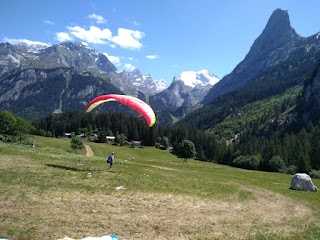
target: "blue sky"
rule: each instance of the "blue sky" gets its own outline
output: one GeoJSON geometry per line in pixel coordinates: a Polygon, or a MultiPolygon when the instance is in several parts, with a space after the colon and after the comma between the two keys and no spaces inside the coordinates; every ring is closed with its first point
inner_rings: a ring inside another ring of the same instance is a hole
{"type": "Polygon", "coordinates": [[[320,31],[320,0],[314,0],[218,0],[94,0],[57,0],[53,1],[33,0],[2,0],[0,19],[0,42],[13,41],[22,39],[50,44],[54,44],[66,41],[85,42],[91,47],[107,54],[118,70],[130,71],[137,67],[142,73],[149,73],[154,80],[164,79],[170,84],[174,76],[178,75],[183,71],[197,71],[206,69],[221,78],[232,71],[240,61],[244,59],[255,39],[260,35],[273,11],[278,8],[288,11],[292,27],[302,36],[306,37],[315,34],[320,31]]]}

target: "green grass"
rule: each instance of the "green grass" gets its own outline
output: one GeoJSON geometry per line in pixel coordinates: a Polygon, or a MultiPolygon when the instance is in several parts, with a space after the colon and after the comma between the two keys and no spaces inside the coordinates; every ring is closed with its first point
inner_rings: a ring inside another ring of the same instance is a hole
{"type": "MultiPolygon", "coordinates": [[[[251,226],[245,229],[246,234],[240,239],[320,239],[320,192],[304,192],[290,190],[291,176],[284,174],[244,170],[216,164],[191,160],[185,162],[168,152],[151,147],[139,148],[122,147],[105,144],[84,142],[92,148],[95,155],[91,157],[85,156],[85,151],[79,151],[75,154],[70,151],[70,139],[58,139],[31,136],[30,141],[37,140],[37,148],[24,145],[0,143],[0,217],[0,236],[9,237],[13,239],[42,239],[43,235],[36,211],[30,218],[26,215],[32,208],[32,204],[38,207],[57,204],[57,201],[49,202],[56,198],[67,206],[72,207],[71,203],[77,199],[88,198],[89,203],[93,197],[98,203],[102,196],[115,197],[125,202],[129,201],[128,205],[129,211],[137,211],[140,206],[139,198],[146,199],[142,209],[150,210],[153,216],[157,214],[156,203],[152,196],[160,196],[159,202],[169,202],[169,204],[160,206],[170,209],[171,204],[179,203],[181,207],[192,202],[222,206],[217,208],[222,215],[226,212],[232,214],[227,207],[221,207],[227,204],[231,207],[239,205],[243,209],[251,210],[249,205],[263,202],[266,197],[275,202],[275,208],[278,200],[285,208],[290,208],[295,202],[311,209],[307,216],[310,220],[303,222],[294,219],[286,220],[290,216],[284,215],[282,224],[285,229],[289,229],[287,236],[272,230],[277,226],[267,220],[247,222],[251,226]],[[115,151],[115,163],[112,171],[107,171],[106,159],[111,151],[115,151]],[[114,190],[119,186],[125,186],[125,191],[114,190]],[[14,210],[15,206],[21,207],[21,212],[14,210]],[[129,208],[129,204],[133,204],[135,208],[129,208]],[[88,172],[92,173],[90,178],[88,172]]],[[[211,237],[210,226],[196,228],[179,226],[177,228],[182,239],[219,239],[211,237]]],[[[222,231],[221,239],[225,239],[242,230],[242,222],[234,218],[243,216],[244,219],[248,217],[246,211],[242,209],[240,216],[234,215],[232,219],[225,219],[220,221],[212,220],[216,225],[233,226],[226,232],[222,231]]],[[[139,235],[134,229],[142,229],[141,216],[134,220],[136,225],[129,227],[133,217],[124,215],[120,222],[128,221],[128,230],[123,230],[120,224],[115,227],[125,239],[130,239],[126,231],[139,235]]],[[[59,232],[55,229],[59,221],[52,220],[52,226],[47,227],[48,234],[53,237],[48,239],[56,239],[56,234],[62,237],[63,229],[59,232]]],[[[147,225],[154,230],[145,229],[146,232],[156,232],[161,235],[162,225],[156,225],[158,219],[154,219],[147,225]]],[[[50,222],[50,215],[55,216],[55,209],[53,213],[40,217],[50,222]]],[[[64,229],[71,234],[81,234],[70,228],[64,229]]],[[[205,212],[195,217],[208,219],[205,212]]],[[[192,223],[191,215],[181,217],[192,223]]],[[[177,211],[176,215],[180,215],[182,210],[176,208],[169,211],[177,211]]],[[[313,179],[314,184],[319,187],[320,183],[319,179],[313,179]]],[[[66,226],[72,225],[77,223],[70,221],[66,226]]],[[[263,204],[254,207],[264,209],[263,204]]],[[[84,216],[90,217],[87,212],[83,212],[84,216]]],[[[260,219],[260,211],[255,218],[260,219]]],[[[170,230],[163,229],[163,234],[170,230]]],[[[88,201],[83,200],[83,205],[88,201]]],[[[122,206],[116,211],[121,211],[122,206]]],[[[206,225],[205,220],[202,224],[206,225]]]]}

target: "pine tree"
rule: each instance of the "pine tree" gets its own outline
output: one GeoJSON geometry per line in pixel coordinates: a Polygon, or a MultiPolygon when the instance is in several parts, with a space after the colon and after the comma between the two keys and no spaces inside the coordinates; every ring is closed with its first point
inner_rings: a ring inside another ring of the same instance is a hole
{"type": "Polygon", "coordinates": [[[304,173],[310,174],[309,173],[311,172],[311,168],[310,164],[307,159],[306,155],[302,152],[301,151],[297,158],[297,172],[304,173]]]}

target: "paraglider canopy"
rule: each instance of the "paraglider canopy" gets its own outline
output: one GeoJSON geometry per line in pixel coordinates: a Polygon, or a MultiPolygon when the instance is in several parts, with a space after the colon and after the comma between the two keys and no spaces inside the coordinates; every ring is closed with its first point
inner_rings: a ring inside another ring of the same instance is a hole
{"type": "Polygon", "coordinates": [[[146,121],[149,127],[151,127],[155,124],[156,120],[156,117],[154,112],[150,106],[148,104],[141,100],[135,97],[127,95],[113,94],[109,94],[107,95],[102,95],[95,98],[88,104],[86,108],[86,112],[89,112],[99,105],[105,102],[114,101],[116,101],[126,105],[130,107],[142,115],[146,121]]]}

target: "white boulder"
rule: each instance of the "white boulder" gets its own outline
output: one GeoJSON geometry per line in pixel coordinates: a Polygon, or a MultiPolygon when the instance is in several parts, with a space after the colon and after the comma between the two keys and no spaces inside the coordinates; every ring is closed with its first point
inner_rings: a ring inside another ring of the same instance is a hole
{"type": "Polygon", "coordinates": [[[302,173],[296,173],[296,174],[292,176],[291,186],[290,188],[295,190],[306,191],[317,191],[317,188],[313,183],[310,176],[308,174],[302,173]]]}

